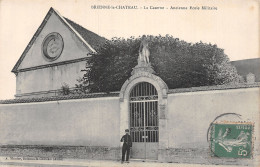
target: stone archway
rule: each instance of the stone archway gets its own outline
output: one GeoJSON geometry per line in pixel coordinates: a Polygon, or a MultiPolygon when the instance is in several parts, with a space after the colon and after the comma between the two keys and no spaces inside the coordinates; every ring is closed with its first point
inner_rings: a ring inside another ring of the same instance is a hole
{"type": "Polygon", "coordinates": [[[121,137],[124,134],[124,130],[129,128],[129,98],[131,90],[139,83],[143,82],[147,82],[153,85],[156,89],[158,93],[158,105],[159,127],[159,142],[158,159],[162,159],[160,157],[160,149],[164,149],[168,148],[168,141],[167,120],[167,96],[168,88],[165,82],[159,77],[155,75],[148,71],[138,70],[127,80],[126,80],[121,89],[120,94],[120,133],[121,137]]]}

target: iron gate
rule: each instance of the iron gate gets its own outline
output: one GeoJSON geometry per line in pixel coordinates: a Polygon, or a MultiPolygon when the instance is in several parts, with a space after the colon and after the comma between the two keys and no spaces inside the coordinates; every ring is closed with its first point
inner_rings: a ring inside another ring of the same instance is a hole
{"type": "Polygon", "coordinates": [[[147,82],[143,82],[136,85],[132,90],[130,96],[130,133],[132,138],[133,144],[132,154],[132,158],[145,159],[157,159],[158,153],[157,154],[159,137],[158,116],[158,94],[156,88],[151,84],[147,82]]]}

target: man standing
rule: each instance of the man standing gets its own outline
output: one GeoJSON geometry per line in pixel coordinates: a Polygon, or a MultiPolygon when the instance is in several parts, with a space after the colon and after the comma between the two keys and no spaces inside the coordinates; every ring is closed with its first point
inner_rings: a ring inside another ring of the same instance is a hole
{"type": "Polygon", "coordinates": [[[122,158],[121,163],[123,163],[125,159],[125,152],[126,154],[126,162],[129,163],[129,157],[130,149],[132,146],[131,136],[129,135],[129,131],[127,128],[125,131],[126,134],[121,138],[121,142],[125,142],[123,143],[122,152],[122,158]]]}

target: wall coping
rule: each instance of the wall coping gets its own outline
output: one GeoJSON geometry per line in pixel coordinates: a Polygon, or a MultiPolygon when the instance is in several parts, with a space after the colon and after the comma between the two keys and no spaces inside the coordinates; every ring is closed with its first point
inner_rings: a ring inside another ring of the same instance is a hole
{"type": "Polygon", "coordinates": [[[240,84],[242,83],[238,84],[221,85],[207,86],[196,87],[186,88],[181,88],[173,89],[169,89],[168,94],[184,93],[189,92],[195,92],[204,91],[221,90],[225,90],[236,89],[249,88],[260,87],[260,82],[255,82],[257,83],[249,84],[240,84]]]}
{"type": "MultiPolygon", "coordinates": [[[[65,100],[76,99],[92,98],[107,97],[119,97],[120,92],[118,91],[119,92],[103,93],[95,93],[79,95],[56,96],[48,97],[42,97],[28,98],[14,99],[0,100],[0,104],[4,104],[23,103],[42,102],[49,101],[65,100]]],[[[260,82],[256,82],[258,83],[250,84],[223,85],[207,86],[196,87],[186,88],[169,89],[167,93],[168,94],[174,94],[192,92],[206,91],[223,90],[237,89],[248,88],[253,88],[260,87],[260,82]]]]}
{"type": "Polygon", "coordinates": [[[56,101],[65,100],[78,99],[93,98],[110,97],[119,97],[119,92],[112,92],[110,93],[95,93],[79,95],[74,95],[60,96],[44,97],[26,98],[16,99],[0,100],[0,104],[5,104],[22,103],[30,103],[39,102],[56,101]]]}

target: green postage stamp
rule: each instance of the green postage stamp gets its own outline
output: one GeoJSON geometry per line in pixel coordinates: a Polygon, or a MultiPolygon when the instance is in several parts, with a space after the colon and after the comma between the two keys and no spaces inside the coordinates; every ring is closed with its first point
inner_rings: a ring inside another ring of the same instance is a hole
{"type": "Polygon", "coordinates": [[[211,145],[210,143],[211,150],[214,156],[220,157],[239,158],[251,158],[252,154],[253,146],[252,142],[253,124],[251,123],[224,123],[218,124],[220,123],[216,123],[212,125],[211,130],[211,145]]]}

